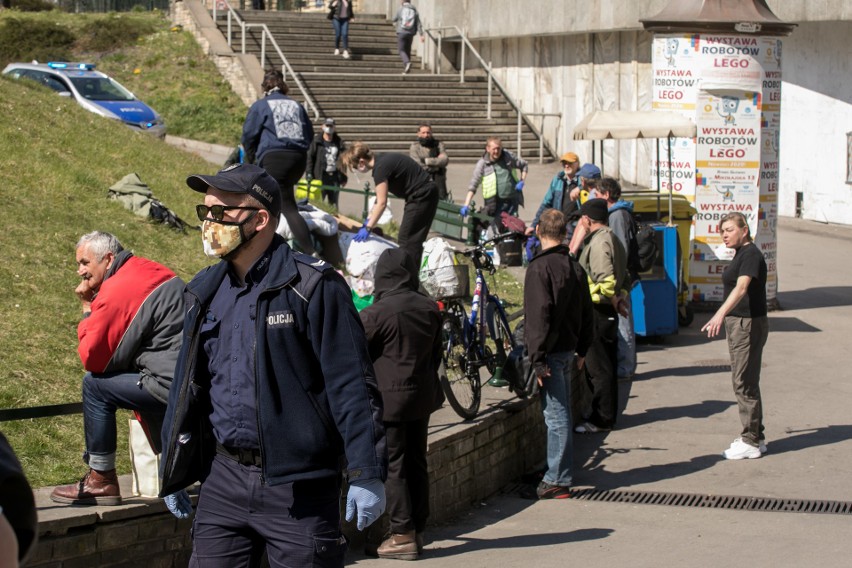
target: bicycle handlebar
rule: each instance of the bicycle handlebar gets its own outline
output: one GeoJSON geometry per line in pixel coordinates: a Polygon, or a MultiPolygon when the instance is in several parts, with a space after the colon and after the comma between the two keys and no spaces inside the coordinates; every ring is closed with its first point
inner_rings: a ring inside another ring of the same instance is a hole
{"type": "Polygon", "coordinates": [[[478,253],[483,254],[487,245],[499,242],[518,234],[510,231],[498,235],[481,243],[475,247],[461,251],[460,254],[470,257],[478,253]]]}

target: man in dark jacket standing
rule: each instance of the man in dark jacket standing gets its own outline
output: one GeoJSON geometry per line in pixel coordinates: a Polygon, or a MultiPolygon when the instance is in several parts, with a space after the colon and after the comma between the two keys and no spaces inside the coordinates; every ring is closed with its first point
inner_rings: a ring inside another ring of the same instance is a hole
{"type": "Polygon", "coordinates": [[[346,519],[356,518],[361,531],[383,513],[387,463],[380,398],[362,326],[345,282],[329,264],[293,251],[275,231],[281,204],[277,183],[261,167],[238,163],[212,176],[193,175],[186,180],[190,188],[206,195],[197,209],[205,252],[224,261],[204,269],[187,285],[184,336],[163,431],[163,494],[170,510],[181,519],[192,512],[184,488],[195,481],[203,481],[193,531],[193,566],[252,566],[265,550],[272,566],[343,566],[346,542],[340,531],[339,493],[343,462],[349,483],[346,519]]]}
{"type": "Polygon", "coordinates": [[[429,513],[429,483],[427,471],[427,431],[430,414],[440,407],[444,397],[438,379],[438,370],[441,358],[441,315],[434,301],[419,292],[416,268],[412,259],[404,249],[388,249],[378,258],[375,275],[376,303],[360,312],[384,405],[384,420],[389,458],[388,477],[386,486],[391,535],[377,549],[379,557],[414,560],[422,549],[422,535],[429,513]]]}
{"type": "Polygon", "coordinates": [[[81,303],[83,318],[78,325],[78,354],[87,373],[83,376],[82,391],[86,451],[84,458],[90,469],[80,482],[55,488],[51,494],[52,501],[77,505],[121,505],[121,497],[115,469],[117,441],[116,413],[119,408],[139,411],[148,426],[156,431],[162,423],[180,345],[184,303],[183,294],[184,283],[174,272],[159,263],[136,256],[124,249],[116,237],[108,233],[96,231],[82,236],[76,246],[77,272],[81,280],[75,291],[81,303]]]}
{"type": "Polygon", "coordinates": [[[578,264],[570,257],[568,248],[562,243],[566,235],[565,216],[558,209],[548,209],[541,215],[536,231],[543,250],[533,258],[527,269],[524,286],[525,342],[541,391],[541,402],[547,433],[547,470],[536,490],[538,499],[561,499],[570,497],[572,477],[573,442],[570,391],[571,368],[576,356],[576,365],[581,369],[593,334],[593,320],[591,298],[578,264]]]}

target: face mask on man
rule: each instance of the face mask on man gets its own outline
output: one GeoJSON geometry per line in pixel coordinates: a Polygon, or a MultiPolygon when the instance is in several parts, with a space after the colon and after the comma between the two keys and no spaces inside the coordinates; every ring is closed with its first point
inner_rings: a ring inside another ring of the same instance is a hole
{"type": "Polygon", "coordinates": [[[420,145],[426,147],[430,147],[434,146],[434,138],[430,136],[426,136],[428,137],[420,137],[418,138],[420,145]]]}
{"type": "Polygon", "coordinates": [[[323,132],[326,134],[330,135],[334,133],[334,127],[326,126],[323,127],[323,132]]]}
{"type": "Polygon", "coordinates": [[[255,236],[258,232],[254,232],[247,238],[242,227],[257,213],[253,210],[248,217],[240,222],[217,221],[207,218],[202,225],[202,238],[205,254],[212,258],[224,258],[235,251],[241,246],[255,236]]]}

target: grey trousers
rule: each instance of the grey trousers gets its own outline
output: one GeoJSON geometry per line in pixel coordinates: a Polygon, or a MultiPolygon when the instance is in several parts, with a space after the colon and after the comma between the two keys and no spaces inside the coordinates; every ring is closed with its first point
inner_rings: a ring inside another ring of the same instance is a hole
{"type": "Polygon", "coordinates": [[[768,338],[768,320],[766,316],[751,318],[747,317],[725,316],[725,327],[731,362],[733,388],[737,401],[743,429],[741,436],[744,442],[757,447],[760,440],[764,438],[762,403],[759,382],[763,348],[768,338]]]}

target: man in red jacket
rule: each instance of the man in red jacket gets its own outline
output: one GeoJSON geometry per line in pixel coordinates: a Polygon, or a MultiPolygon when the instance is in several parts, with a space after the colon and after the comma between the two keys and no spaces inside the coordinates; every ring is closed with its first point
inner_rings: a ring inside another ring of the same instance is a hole
{"type": "MultiPolygon", "coordinates": [[[[84,460],[91,469],[78,483],[55,488],[51,495],[53,501],[78,505],[120,505],[121,499],[115,468],[116,436],[116,409],[121,408],[139,411],[149,423],[158,426],[162,423],[180,344],[183,324],[183,281],[163,265],[134,255],[123,248],[115,236],[97,231],[82,236],[76,247],[76,261],[81,281],[75,291],[81,301],[83,318],[78,326],[79,354],[86,372],[82,384],[86,446],[84,460]]],[[[154,428],[151,439],[159,442],[159,430],[154,428]]]]}

